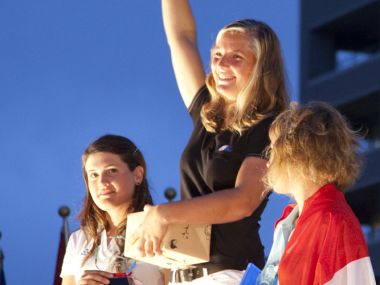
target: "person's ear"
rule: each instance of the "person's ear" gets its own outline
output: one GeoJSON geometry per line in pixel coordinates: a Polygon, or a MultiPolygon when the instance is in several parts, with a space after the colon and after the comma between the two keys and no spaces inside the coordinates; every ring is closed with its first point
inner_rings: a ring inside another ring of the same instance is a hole
{"type": "Polygon", "coordinates": [[[144,176],[144,168],[142,166],[138,166],[133,170],[133,174],[136,187],[137,186],[141,184],[143,180],[144,176]]]}

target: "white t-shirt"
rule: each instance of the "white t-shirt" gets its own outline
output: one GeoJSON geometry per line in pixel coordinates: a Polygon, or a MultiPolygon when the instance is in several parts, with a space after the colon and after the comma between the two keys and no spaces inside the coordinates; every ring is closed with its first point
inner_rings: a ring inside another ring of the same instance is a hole
{"type": "MultiPolygon", "coordinates": [[[[76,283],[78,283],[82,275],[85,270],[98,270],[95,264],[95,253],[90,257],[82,267],[83,260],[88,255],[93,243],[93,239],[88,243],[82,230],[77,230],[71,234],[66,250],[61,272],[60,277],[70,276],[75,276],[76,283]]],[[[157,266],[137,261],[135,266],[132,271],[133,277],[144,285],[160,285],[164,284],[162,274],[157,266]]],[[[102,245],[107,237],[105,231],[102,231],[101,243],[102,245]]]]}

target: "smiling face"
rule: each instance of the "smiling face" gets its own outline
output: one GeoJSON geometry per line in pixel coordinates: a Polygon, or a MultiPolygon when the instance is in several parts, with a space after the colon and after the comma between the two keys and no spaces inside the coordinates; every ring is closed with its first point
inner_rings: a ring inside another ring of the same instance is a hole
{"type": "Polygon", "coordinates": [[[216,91],[228,101],[235,102],[239,92],[247,85],[256,62],[254,53],[250,45],[250,39],[246,33],[234,31],[224,31],[218,37],[216,43],[212,50],[211,59],[211,69],[215,84],[216,91]]]}
{"type": "Polygon", "coordinates": [[[88,183],[88,188],[91,196],[96,205],[102,210],[108,212],[118,210],[124,213],[128,208],[135,190],[135,184],[139,184],[143,177],[143,169],[141,166],[137,166],[132,172],[126,163],[122,161],[118,155],[107,152],[97,152],[89,155],[84,165],[88,183]]]}

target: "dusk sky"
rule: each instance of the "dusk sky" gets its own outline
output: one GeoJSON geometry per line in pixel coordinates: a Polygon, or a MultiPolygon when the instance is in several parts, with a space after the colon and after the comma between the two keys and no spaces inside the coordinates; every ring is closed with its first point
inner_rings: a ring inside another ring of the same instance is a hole
{"type": "MultiPolygon", "coordinates": [[[[8,285],[30,284],[49,285],[53,283],[60,228],[63,223],[57,212],[60,205],[67,205],[72,210],[69,221],[70,231],[79,227],[75,216],[79,213],[85,192],[81,169],[81,155],[86,146],[97,137],[107,133],[123,135],[133,140],[144,154],[148,165],[148,177],[155,203],[166,202],[162,192],[169,186],[179,190],[179,158],[192,129],[190,118],[180,97],[172,70],[169,52],[162,25],[160,0],[119,0],[0,0],[0,136],[0,230],[2,234],[0,245],[5,255],[5,275],[8,285]]],[[[209,52],[218,30],[227,23],[240,18],[253,18],[267,22],[276,32],[280,38],[288,76],[290,93],[295,100],[298,94],[298,0],[238,0],[234,1],[192,0],[194,11],[197,20],[199,44],[205,66],[208,71],[209,52]]],[[[283,207],[290,199],[273,194],[263,216],[261,235],[268,254],[271,245],[274,221],[281,215],[283,207]]]]}

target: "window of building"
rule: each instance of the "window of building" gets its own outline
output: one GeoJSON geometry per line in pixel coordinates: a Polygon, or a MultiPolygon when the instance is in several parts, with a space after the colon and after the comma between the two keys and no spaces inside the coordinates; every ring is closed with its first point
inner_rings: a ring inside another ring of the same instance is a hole
{"type": "Polygon", "coordinates": [[[361,8],[336,18],[333,20],[313,28],[310,35],[310,68],[309,73],[310,79],[328,72],[339,70],[343,70],[364,62],[376,54],[380,54],[380,1],[376,1],[361,8]]]}
{"type": "Polygon", "coordinates": [[[342,70],[347,69],[351,67],[366,61],[371,58],[373,54],[368,52],[358,51],[338,50],[335,53],[335,69],[338,70],[342,70]]]}

